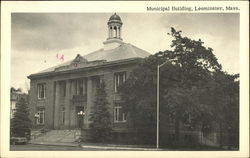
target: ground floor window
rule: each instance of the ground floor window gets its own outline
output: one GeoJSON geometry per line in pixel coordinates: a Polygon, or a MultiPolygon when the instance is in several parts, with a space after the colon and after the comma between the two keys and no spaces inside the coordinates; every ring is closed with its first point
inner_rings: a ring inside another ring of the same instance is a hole
{"type": "Polygon", "coordinates": [[[127,120],[127,115],[123,110],[121,106],[115,106],[114,111],[114,122],[126,122],[127,120]]]}
{"type": "Polygon", "coordinates": [[[44,110],[39,110],[37,113],[38,118],[37,116],[37,122],[35,122],[39,125],[45,124],[44,123],[44,118],[45,114],[44,110]]]}
{"type": "Polygon", "coordinates": [[[190,126],[190,125],[192,122],[192,117],[190,113],[189,113],[187,114],[186,115],[186,120],[184,122],[185,127],[186,126],[190,126]]]}

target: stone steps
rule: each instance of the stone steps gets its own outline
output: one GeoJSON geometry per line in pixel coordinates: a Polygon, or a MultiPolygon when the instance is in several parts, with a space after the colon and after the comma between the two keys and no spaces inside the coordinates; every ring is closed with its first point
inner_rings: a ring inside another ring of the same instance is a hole
{"type": "Polygon", "coordinates": [[[30,141],[34,143],[37,142],[37,143],[40,142],[50,142],[57,143],[55,142],[65,143],[63,142],[68,143],[75,142],[77,138],[76,139],[76,135],[75,133],[79,130],[53,130],[49,131],[42,135],[30,141]]]}

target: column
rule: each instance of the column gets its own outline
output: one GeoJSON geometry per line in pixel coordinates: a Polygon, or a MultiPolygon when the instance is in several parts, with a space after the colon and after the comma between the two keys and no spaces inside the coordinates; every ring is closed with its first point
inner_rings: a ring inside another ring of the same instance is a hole
{"type": "Polygon", "coordinates": [[[76,90],[77,91],[76,87],[77,85],[77,81],[75,80],[73,82],[72,89],[72,91],[73,89],[72,94],[75,95],[77,94],[76,90]]]}
{"type": "Polygon", "coordinates": [[[70,111],[71,107],[70,103],[71,95],[71,82],[72,81],[68,80],[66,82],[66,89],[65,104],[65,127],[69,128],[70,124],[70,111]]]}
{"type": "Polygon", "coordinates": [[[72,106],[70,110],[70,128],[76,128],[77,127],[76,122],[77,117],[76,114],[77,116],[75,106],[72,106]]]}
{"type": "Polygon", "coordinates": [[[120,27],[118,27],[118,38],[120,38],[120,27]]]}
{"type": "Polygon", "coordinates": [[[119,35],[121,39],[122,34],[121,30],[123,29],[121,29],[122,25],[119,29],[119,35]]]}
{"type": "Polygon", "coordinates": [[[93,102],[92,91],[92,80],[90,76],[87,80],[87,107],[84,109],[86,109],[85,114],[84,123],[85,127],[88,127],[88,123],[89,115],[91,111],[91,107],[93,102]]]}
{"type": "MultiPolygon", "coordinates": [[[[69,120],[70,124],[69,122],[70,126],[70,128],[75,128],[75,120],[76,122],[75,117],[76,113],[75,115],[75,109],[73,108],[75,108],[72,102],[71,104],[69,114],[70,122],[69,120]]],[[[74,98],[73,97],[73,95],[76,95],[76,82],[75,84],[76,80],[71,80],[71,96],[70,94],[71,98],[70,99],[74,98]]]]}
{"type": "Polygon", "coordinates": [[[76,90],[76,95],[79,95],[79,80],[76,80],[76,88],[75,86],[76,90]]]}
{"type": "Polygon", "coordinates": [[[109,25],[108,28],[108,37],[111,38],[111,29],[109,25]]]}
{"type": "Polygon", "coordinates": [[[59,123],[60,109],[59,100],[60,94],[59,83],[57,80],[55,83],[56,87],[55,94],[55,103],[54,107],[55,105],[54,118],[54,128],[57,129],[59,128],[59,123]]]}
{"type": "Polygon", "coordinates": [[[87,93],[86,81],[88,80],[84,79],[83,82],[83,95],[86,95],[87,93]]]}
{"type": "Polygon", "coordinates": [[[108,25],[108,39],[110,36],[110,30],[108,25]]]}

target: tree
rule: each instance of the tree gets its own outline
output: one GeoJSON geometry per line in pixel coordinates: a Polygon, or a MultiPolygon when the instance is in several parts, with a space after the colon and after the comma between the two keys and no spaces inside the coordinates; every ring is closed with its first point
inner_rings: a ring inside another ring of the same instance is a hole
{"type": "Polygon", "coordinates": [[[169,102],[169,99],[173,101],[167,106],[171,106],[168,108],[175,113],[175,133],[177,145],[179,144],[179,126],[180,122],[185,122],[187,118],[187,115],[191,115],[193,124],[202,124],[205,122],[210,122],[212,117],[211,108],[211,104],[208,104],[205,102],[201,104],[200,100],[202,97],[207,88],[207,83],[214,79],[214,73],[221,72],[222,66],[218,63],[217,59],[213,53],[211,48],[206,48],[203,43],[200,39],[197,41],[181,35],[181,31],[177,31],[172,27],[170,35],[174,38],[171,45],[174,50],[165,55],[171,62],[175,64],[175,68],[177,71],[177,80],[175,83],[175,87],[168,87],[166,91],[163,94],[165,98],[164,102],[169,102]]]}
{"type": "Polygon", "coordinates": [[[22,92],[22,89],[20,88],[16,89],[13,87],[11,87],[10,91],[11,93],[16,92],[22,92]]]}
{"type": "MultiPolygon", "coordinates": [[[[170,113],[174,113],[175,121],[175,135],[176,145],[179,145],[179,129],[180,123],[186,122],[188,114],[192,116],[192,123],[190,126],[202,125],[211,123],[211,121],[216,121],[216,118],[220,115],[216,109],[221,108],[221,111],[225,110],[228,106],[218,105],[224,100],[228,100],[226,93],[221,94],[221,97],[215,97],[211,100],[208,96],[214,94],[216,87],[224,89],[220,85],[219,80],[226,76],[222,70],[222,66],[218,62],[213,52],[212,48],[206,48],[201,40],[196,41],[186,37],[182,37],[181,32],[171,28],[171,33],[168,34],[174,38],[171,45],[172,50],[161,51],[144,59],[132,73],[127,81],[119,88],[122,98],[125,102],[126,107],[123,107],[130,115],[134,121],[134,127],[137,132],[152,131],[152,133],[147,135],[147,137],[153,137],[157,134],[155,132],[156,118],[156,75],[157,66],[167,61],[167,63],[161,68],[160,73],[160,120],[165,120],[162,118],[166,117],[166,122],[160,121],[160,124],[166,125],[168,121],[168,117],[170,113]]],[[[234,81],[225,80],[224,78],[225,84],[231,85],[234,81]]],[[[226,116],[221,116],[221,121],[226,119],[226,116]]]]}
{"type": "Polygon", "coordinates": [[[29,110],[24,98],[21,98],[19,102],[17,103],[16,104],[16,111],[12,120],[11,121],[11,136],[18,137],[26,137],[30,134],[31,128],[31,121],[28,116],[29,116],[29,110]]]}
{"type": "Polygon", "coordinates": [[[111,134],[111,117],[108,107],[109,104],[107,100],[107,95],[105,89],[105,84],[103,80],[98,87],[97,89],[96,98],[93,106],[91,110],[90,119],[90,121],[93,121],[90,124],[90,132],[91,140],[95,142],[104,142],[109,141],[111,134]]]}
{"type": "Polygon", "coordinates": [[[212,114],[213,112],[213,119],[211,119],[215,121],[219,124],[220,132],[220,145],[223,146],[226,142],[228,147],[232,146],[239,147],[239,136],[238,138],[239,130],[239,81],[237,80],[239,76],[238,74],[234,75],[232,75],[225,73],[221,72],[217,72],[214,76],[214,80],[209,83],[210,87],[210,88],[206,93],[207,98],[211,98],[206,100],[207,103],[211,104],[212,114]],[[225,134],[227,135],[225,139],[225,134]]]}

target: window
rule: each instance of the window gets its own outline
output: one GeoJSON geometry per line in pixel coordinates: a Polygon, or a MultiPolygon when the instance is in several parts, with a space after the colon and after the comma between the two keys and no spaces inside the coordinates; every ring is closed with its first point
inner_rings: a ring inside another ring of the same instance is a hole
{"type": "Polygon", "coordinates": [[[120,106],[116,106],[114,109],[114,122],[126,122],[127,120],[127,114],[123,112],[122,107],[120,106]]]}
{"type": "Polygon", "coordinates": [[[45,99],[45,84],[38,84],[38,99],[45,99]]]}
{"type": "Polygon", "coordinates": [[[172,111],[169,115],[169,124],[174,124],[175,122],[175,113],[173,112],[172,111]]]}
{"type": "Polygon", "coordinates": [[[104,81],[104,76],[103,75],[99,75],[96,79],[96,87],[100,87],[101,83],[105,82],[104,81]]]}
{"type": "Polygon", "coordinates": [[[12,101],[11,104],[11,109],[16,109],[16,102],[12,101]]]}
{"type": "Polygon", "coordinates": [[[84,95],[86,91],[86,90],[85,87],[86,89],[85,81],[83,80],[79,80],[79,95],[84,95]]]}
{"type": "Polygon", "coordinates": [[[186,120],[184,122],[185,127],[186,126],[190,126],[190,125],[192,122],[192,117],[190,113],[189,112],[186,116],[186,120]]]}
{"type": "Polygon", "coordinates": [[[114,77],[115,83],[115,92],[119,91],[118,90],[118,87],[125,82],[126,78],[126,72],[121,72],[119,73],[115,73],[114,77]]]}
{"type": "Polygon", "coordinates": [[[45,114],[44,110],[41,110],[37,112],[38,115],[37,120],[36,120],[38,125],[40,125],[44,124],[44,118],[45,114]]]}
{"type": "Polygon", "coordinates": [[[86,81],[83,79],[78,79],[80,80],[76,80],[74,81],[75,93],[74,91],[75,95],[81,95],[82,96],[86,94],[86,81]]]}

